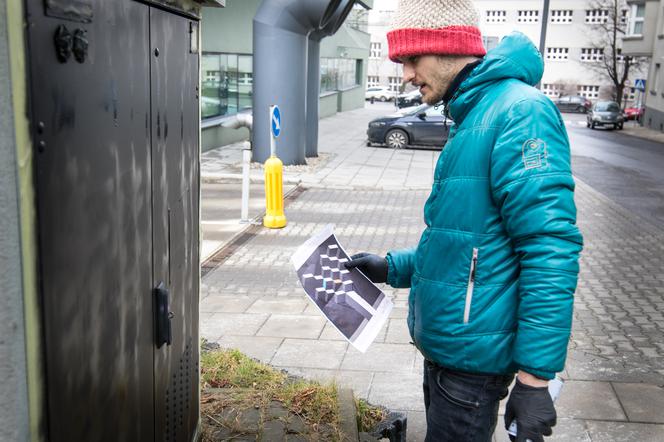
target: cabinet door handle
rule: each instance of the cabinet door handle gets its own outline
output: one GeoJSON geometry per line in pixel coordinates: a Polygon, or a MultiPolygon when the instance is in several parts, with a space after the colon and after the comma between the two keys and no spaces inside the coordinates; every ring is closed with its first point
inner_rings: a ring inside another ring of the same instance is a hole
{"type": "Polygon", "coordinates": [[[171,328],[171,318],[173,317],[173,313],[169,311],[169,291],[161,281],[155,289],[155,298],[156,308],[155,312],[156,336],[156,342],[157,348],[161,348],[164,343],[170,346],[172,337],[171,328]]]}

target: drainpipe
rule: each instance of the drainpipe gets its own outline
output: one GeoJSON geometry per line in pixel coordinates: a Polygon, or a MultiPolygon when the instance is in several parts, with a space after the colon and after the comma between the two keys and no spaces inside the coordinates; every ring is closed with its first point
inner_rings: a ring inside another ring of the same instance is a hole
{"type": "Polygon", "coordinates": [[[318,157],[318,134],[319,112],[320,84],[320,42],[323,38],[335,34],[347,17],[355,3],[355,0],[342,0],[341,4],[337,9],[334,16],[324,28],[313,31],[309,36],[307,58],[307,79],[306,102],[306,140],[305,138],[306,147],[305,151],[306,157],[318,157]]]}
{"type": "Polygon", "coordinates": [[[307,73],[306,57],[308,42],[308,36],[311,32],[328,26],[333,19],[338,16],[338,8],[344,4],[344,0],[263,0],[253,20],[253,114],[255,122],[253,133],[254,161],[264,162],[270,155],[270,126],[268,109],[270,105],[279,105],[282,114],[281,126],[282,132],[277,141],[277,155],[285,165],[305,164],[305,139],[306,103],[305,96],[307,73]]]}

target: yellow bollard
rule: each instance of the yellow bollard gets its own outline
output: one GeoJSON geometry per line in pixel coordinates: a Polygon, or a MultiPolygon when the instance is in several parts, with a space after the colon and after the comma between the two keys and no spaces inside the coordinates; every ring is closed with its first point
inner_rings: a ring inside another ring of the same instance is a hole
{"type": "Polygon", "coordinates": [[[285,226],[287,222],[284,212],[283,197],[283,163],[276,155],[276,145],[275,138],[279,136],[281,132],[281,115],[278,106],[272,104],[269,109],[270,115],[271,136],[270,137],[270,148],[271,156],[265,163],[265,184],[266,206],[266,214],[263,219],[263,226],[270,228],[281,228],[285,226]]]}
{"type": "Polygon", "coordinates": [[[287,224],[287,220],[284,214],[283,193],[283,184],[282,180],[283,174],[283,162],[273,154],[265,163],[265,184],[266,206],[266,214],[263,219],[264,226],[270,228],[282,228],[287,224]]]}

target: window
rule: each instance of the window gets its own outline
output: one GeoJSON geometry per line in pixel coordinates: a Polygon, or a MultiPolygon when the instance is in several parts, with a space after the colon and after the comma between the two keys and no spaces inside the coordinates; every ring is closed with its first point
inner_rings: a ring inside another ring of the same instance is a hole
{"type": "Polygon", "coordinates": [[[202,79],[201,110],[202,118],[207,118],[232,115],[243,109],[250,108],[252,104],[252,87],[253,83],[252,56],[248,55],[213,53],[204,53],[201,62],[201,70],[204,74],[202,79]]]}
{"type": "Polygon", "coordinates": [[[632,4],[631,6],[629,22],[627,33],[627,35],[632,36],[639,36],[643,35],[644,20],[645,14],[645,4],[632,4]]]}
{"type": "Polygon", "coordinates": [[[602,61],[604,56],[603,49],[599,48],[582,48],[581,53],[580,60],[586,62],[598,62],[602,61]]]}
{"type": "Polygon", "coordinates": [[[628,23],[629,10],[627,9],[623,9],[620,14],[620,24],[624,26],[625,25],[628,23]]]}
{"type": "Polygon", "coordinates": [[[485,18],[487,23],[502,23],[506,22],[507,18],[507,11],[505,10],[487,10],[486,13],[485,18]]]}
{"type": "Polygon", "coordinates": [[[483,44],[486,50],[488,51],[498,46],[500,39],[497,37],[491,36],[487,36],[483,35],[482,37],[483,41],[483,44]]]}
{"type": "Polygon", "coordinates": [[[358,85],[360,80],[358,77],[358,69],[361,73],[361,59],[359,64],[358,60],[342,58],[321,58],[320,66],[321,72],[321,76],[320,93],[342,90],[348,89],[358,85]]]}
{"type": "Polygon", "coordinates": [[[400,77],[391,76],[387,78],[389,79],[389,85],[390,91],[394,92],[398,92],[401,86],[402,82],[402,78],[400,77]]]}
{"type": "Polygon", "coordinates": [[[551,10],[550,23],[572,23],[573,10],[551,10]]]}
{"type": "Polygon", "coordinates": [[[546,59],[549,60],[554,61],[567,60],[569,55],[569,48],[552,48],[546,48],[546,59]]]}
{"type": "Polygon", "coordinates": [[[633,87],[625,87],[624,91],[623,92],[623,99],[626,101],[634,101],[636,98],[636,89],[633,87]]]}
{"type": "Polygon", "coordinates": [[[371,42],[370,51],[370,58],[380,58],[382,54],[382,43],[380,42],[371,42]]]}
{"type": "Polygon", "coordinates": [[[599,93],[600,85],[578,85],[577,90],[578,94],[588,99],[599,99],[599,93]]]}
{"type": "Polygon", "coordinates": [[[379,76],[367,76],[367,86],[368,88],[372,88],[378,86],[379,82],[379,76]]]}
{"type": "Polygon", "coordinates": [[[519,23],[539,23],[539,10],[518,10],[517,21],[519,23]]]}
{"type": "Polygon", "coordinates": [[[598,24],[607,23],[609,16],[609,11],[606,9],[595,9],[593,10],[586,10],[585,23],[594,24],[598,24]]]}
{"type": "Polygon", "coordinates": [[[559,84],[548,84],[544,83],[542,86],[542,93],[547,96],[551,98],[556,98],[562,95],[563,90],[563,86],[559,84]]]}

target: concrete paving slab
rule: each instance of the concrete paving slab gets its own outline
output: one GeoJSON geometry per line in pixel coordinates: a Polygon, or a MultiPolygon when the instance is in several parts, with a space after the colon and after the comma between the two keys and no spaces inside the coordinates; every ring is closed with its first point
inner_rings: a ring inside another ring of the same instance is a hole
{"type": "Polygon", "coordinates": [[[309,303],[307,300],[300,297],[296,298],[284,298],[282,297],[278,299],[270,298],[259,298],[247,309],[247,313],[268,313],[301,314],[309,303]]]}
{"type": "MultiPolygon", "coordinates": [[[[551,442],[583,442],[604,441],[608,442],[610,440],[591,439],[585,427],[585,421],[566,418],[559,418],[556,425],[553,429],[553,433],[550,437],[546,437],[544,441],[551,442]]],[[[494,442],[511,442],[507,433],[504,427],[504,415],[499,415],[498,421],[494,435],[494,442]]]]}
{"type": "Polygon", "coordinates": [[[312,303],[314,302],[309,302],[307,306],[301,314],[305,315],[318,316],[324,317],[323,316],[323,315],[319,309],[312,303]]]}
{"type": "Polygon", "coordinates": [[[369,402],[373,404],[382,405],[392,409],[411,411],[424,411],[424,407],[422,387],[422,376],[418,374],[388,373],[376,373],[373,380],[369,394],[369,402]]]}
{"type": "Polygon", "coordinates": [[[328,321],[324,327],[318,339],[326,340],[341,341],[346,341],[345,337],[332,325],[328,321]]]}
{"type": "Polygon", "coordinates": [[[283,367],[317,368],[328,369],[335,369],[339,368],[347,348],[348,344],[345,342],[299,339],[285,339],[277,351],[271,362],[272,365],[283,367]]]}
{"type": "Polygon", "coordinates": [[[610,383],[604,382],[580,381],[566,381],[559,399],[556,404],[557,413],[561,417],[581,419],[612,420],[623,421],[627,419],[610,383]]]}
{"type": "Polygon", "coordinates": [[[235,335],[250,336],[255,334],[268,318],[269,315],[265,314],[221,313],[216,313],[208,319],[201,323],[201,337],[211,341],[217,342],[222,335],[230,334],[235,335]]]}
{"type": "Polygon", "coordinates": [[[317,339],[321,332],[325,324],[325,319],[321,317],[317,317],[305,315],[290,315],[272,314],[257,333],[257,336],[269,336],[278,337],[301,338],[317,339]]]}
{"type": "Polygon", "coordinates": [[[253,296],[229,296],[212,294],[203,298],[200,303],[200,312],[223,313],[240,313],[244,312],[256,301],[257,297],[253,296]]]}
{"type": "Polygon", "coordinates": [[[374,343],[369,348],[366,353],[361,353],[351,346],[344,358],[341,368],[345,370],[359,370],[383,372],[412,373],[412,369],[415,357],[415,347],[409,344],[394,344],[374,343]]]}
{"type": "Polygon", "coordinates": [[[416,411],[396,410],[407,415],[407,442],[421,442],[425,440],[426,432],[426,415],[424,411],[416,411]]]}
{"type": "Polygon", "coordinates": [[[657,385],[626,383],[612,383],[617,395],[625,411],[629,420],[634,422],[657,423],[664,424],[664,388],[657,385]]]}
{"type": "Polygon", "coordinates": [[[408,314],[408,308],[406,307],[397,307],[395,306],[390,314],[390,318],[393,319],[406,319],[408,314]]]}
{"type": "Polygon", "coordinates": [[[589,434],[592,441],[629,442],[659,442],[664,441],[664,425],[614,422],[588,421],[587,424],[589,434]]]}
{"type": "Polygon", "coordinates": [[[388,323],[387,331],[385,339],[385,343],[390,343],[409,344],[411,340],[406,320],[404,319],[390,319],[388,323]]]}
{"type": "Polygon", "coordinates": [[[229,348],[238,349],[248,356],[259,360],[267,364],[272,358],[283,341],[283,338],[248,336],[224,335],[218,341],[219,345],[224,348],[229,348]]]}

